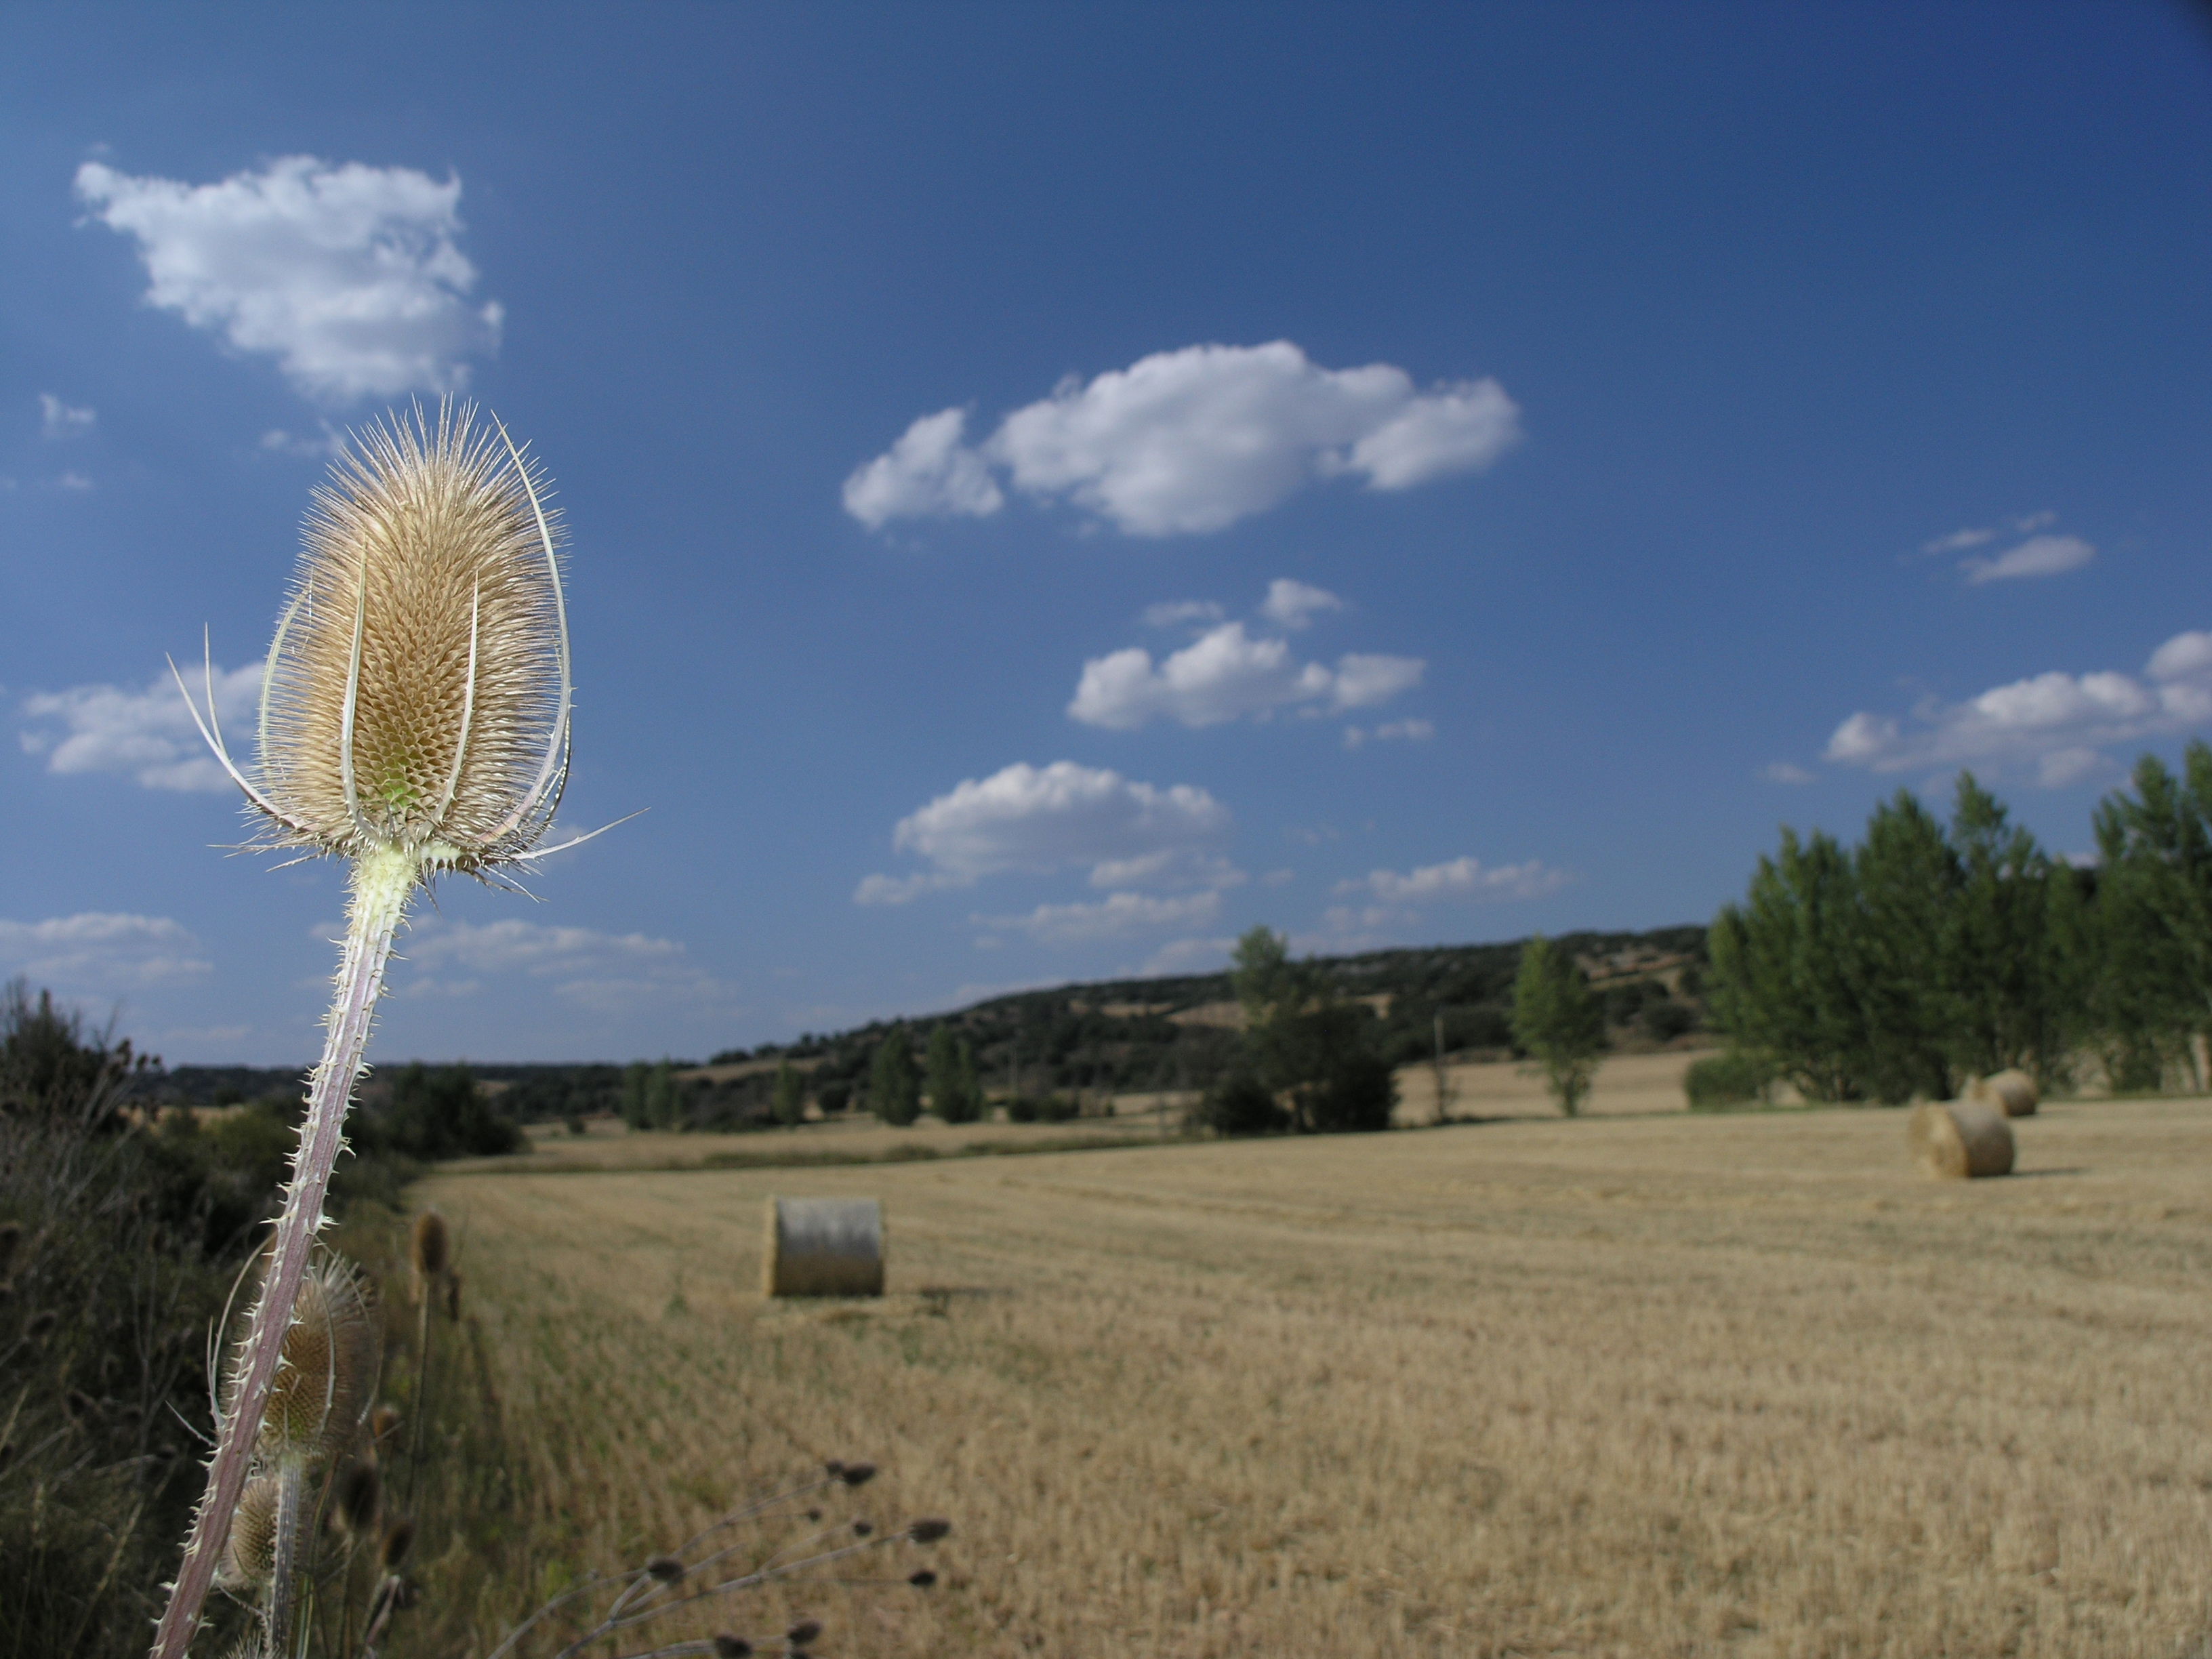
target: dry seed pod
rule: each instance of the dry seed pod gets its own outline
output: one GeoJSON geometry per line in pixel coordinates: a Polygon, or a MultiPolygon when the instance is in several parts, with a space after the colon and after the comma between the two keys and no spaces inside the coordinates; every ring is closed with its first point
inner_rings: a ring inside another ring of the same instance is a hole
{"type": "Polygon", "coordinates": [[[381,1495],[380,1474],[372,1453],[349,1463],[337,1482],[332,1512],[337,1524],[349,1538],[357,1540],[374,1534],[381,1495]]]}
{"type": "Polygon", "coordinates": [[[395,1572],[409,1554],[415,1537],[415,1522],[411,1517],[401,1516],[393,1521],[385,1533],[379,1555],[379,1568],[387,1575],[395,1572]]]}
{"type": "Polygon", "coordinates": [[[446,402],[432,423],[422,412],[368,426],[315,494],[292,593],[269,652],[259,725],[260,782],[248,795],[270,820],[272,841],[353,858],[381,848],[405,852],[428,868],[471,872],[528,855],[554,814],[566,775],[570,691],[566,623],[552,515],[543,507],[544,483],[494,423],[479,424],[473,407],[446,402]]]}
{"type": "Polygon", "coordinates": [[[397,1431],[402,1421],[399,1413],[389,1404],[380,1404],[372,1410],[368,1423],[368,1437],[372,1446],[381,1443],[397,1431]]]}
{"type": "Polygon", "coordinates": [[[450,1238],[445,1218],[436,1210],[426,1210],[415,1219],[410,1236],[410,1258],[418,1285],[426,1284],[444,1273],[450,1264],[450,1238]]]}
{"type": "Polygon", "coordinates": [[[907,1534],[911,1540],[919,1544],[927,1544],[935,1542],[948,1535],[953,1528],[949,1520],[932,1517],[921,1519],[912,1522],[907,1529],[907,1534]]]}
{"type": "Polygon", "coordinates": [[[716,1659],[750,1659],[755,1651],[753,1644],[746,1639],[731,1633],[720,1633],[712,1638],[713,1651],[716,1659]]]}
{"type": "Polygon", "coordinates": [[[217,1582],[234,1590],[266,1585],[273,1574],[281,1482],[275,1476],[260,1476],[248,1481],[233,1517],[217,1582]]]}
{"type": "Polygon", "coordinates": [[[645,1564],[645,1571],[655,1580],[665,1584],[677,1583],[684,1577],[686,1569],[683,1562],[672,1556],[661,1555],[651,1559],[645,1564]]]}
{"type": "Polygon", "coordinates": [[[803,1647],[818,1638],[823,1629],[821,1621],[812,1618],[804,1618],[792,1624],[785,1632],[786,1640],[793,1647],[803,1647]]]}
{"type": "Polygon", "coordinates": [[[281,1340],[278,1365],[260,1429],[258,1445],[267,1457],[317,1459],[347,1449],[360,1427],[380,1363],[380,1339],[374,1317],[374,1291],[351,1263],[332,1253],[320,1250],[302,1279],[292,1320],[281,1340]]]}

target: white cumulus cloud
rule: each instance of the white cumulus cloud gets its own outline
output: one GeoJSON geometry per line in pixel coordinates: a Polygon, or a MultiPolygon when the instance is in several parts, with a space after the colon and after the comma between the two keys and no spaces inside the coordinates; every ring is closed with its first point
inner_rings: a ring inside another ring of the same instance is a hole
{"type": "Polygon", "coordinates": [[[82,994],[112,994],[128,989],[198,978],[211,971],[211,963],[198,955],[199,943],[182,925],[171,918],[116,913],[88,912],[32,922],[0,920],[0,978],[21,975],[38,985],[82,994]]]}
{"type": "Polygon", "coordinates": [[[82,435],[90,432],[96,423],[97,411],[89,407],[71,407],[53,393],[40,392],[42,434],[49,440],[62,440],[82,435]]]}
{"type": "Polygon", "coordinates": [[[956,409],[918,421],[890,452],[858,469],[844,486],[847,510],[873,528],[894,517],[930,514],[989,515],[1004,504],[996,477],[1038,501],[1063,500],[1133,536],[1212,532],[1272,507],[1313,479],[1350,474],[1378,490],[1396,490],[1489,465],[1519,438],[1519,410],[1495,380],[1450,381],[1422,392],[1403,369],[1385,363],[1335,371],[1315,365],[1294,343],[1278,341],[1257,346],[1200,345],[1150,355],[1127,368],[1063,380],[1049,397],[1012,411],[980,446],[964,445],[964,416],[956,409]]]}
{"type": "Polygon", "coordinates": [[[1115,892],[1101,902],[1039,905],[1026,915],[971,916],[971,924],[1000,931],[1024,933],[1041,944],[1076,944],[1126,936],[1133,933],[1167,927],[1207,926],[1217,919],[1222,904],[1218,891],[1208,890],[1174,896],[1153,896],[1133,892],[1115,892]]]}
{"type": "Polygon", "coordinates": [[[1216,626],[1190,645],[1156,663],[1149,650],[1133,647],[1085,662],[1067,714],[1083,723],[1118,730],[1135,730],[1156,718],[1172,719],[1194,729],[1249,716],[1265,718],[1278,709],[1303,704],[1333,713],[1377,705],[1418,684],[1427,665],[1422,659],[1363,653],[1344,654],[1333,669],[1318,662],[1297,663],[1285,640],[1249,637],[1241,622],[1216,626]]]}
{"type": "Polygon", "coordinates": [[[2002,768],[2009,762],[2033,765],[2046,787],[2062,787],[2106,768],[2103,746],[2212,726],[2212,632],[2195,631],[2176,635],[2154,651],[2140,678],[2111,671],[2076,675],[2054,671],[1997,686],[1959,703],[1927,700],[1905,718],[1861,711],[1844,721],[1831,737],[1825,756],[1829,761],[1885,772],[1963,763],[2002,768]]]}
{"type": "Polygon", "coordinates": [[[468,377],[465,357],[496,350],[503,317],[500,305],[470,301],[478,272],[459,249],[460,179],[451,174],[443,183],[407,167],[380,167],[294,155],[206,185],[124,173],[99,162],[85,162],[76,176],[76,190],[95,219],[136,239],[150,279],[146,301],[225,339],[236,350],[272,356],[297,390],[333,402],[458,389],[468,377]]]}
{"type": "Polygon", "coordinates": [[[1973,557],[1962,562],[1960,568],[1971,586],[1993,581],[2048,577],[2079,568],[2094,559],[2097,549],[2081,538],[2068,535],[2038,535],[1994,557],[1973,557]]]}
{"type": "MultiPolygon", "coordinates": [[[[22,708],[31,722],[19,735],[25,752],[46,757],[47,771],[57,774],[115,773],[129,775],[146,787],[169,790],[226,792],[233,787],[198,735],[173,678],[165,674],[140,690],[98,683],[26,696],[22,708]]],[[[240,750],[234,735],[252,721],[258,708],[263,667],[258,663],[215,673],[215,702],[234,754],[240,750]]],[[[193,674],[194,690],[204,694],[204,681],[193,674]]]]}
{"type": "Polygon", "coordinates": [[[1335,890],[1340,896],[1364,891],[1383,905],[1400,905],[1440,899],[1465,898],[1528,899],[1552,892],[1569,880],[1565,873],[1534,859],[1517,865],[1488,867],[1469,854],[1451,860],[1402,872],[1379,868],[1361,878],[1339,883],[1335,890]]]}
{"type": "Polygon", "coordinates": [[[859,903],[899,903],[931,890],[968,885],[986,876],[1013,870],[1042,873],[1075,865],[1127,878],[1133,862],[1166,854],[1161,866],[1201,853],[1229,828],[1230,812],[1205,789],[1187,784],[1162,787],[1123,777],[1116,772],[1062,761],[1041,768],[1018,762],[983,780],[966,780],[897,823],[895,847],[923,860],[927,868],[908,877],[870,876],[860,884],[854,899],[859,903]]]}
{"type": "Polygon", "coordinates": [[[1318,613],[1344,610],[1344,600],[1326,590],[1285,577],[1273,580],[1260,609],[1262,617],[1288,629],[1302,629],[1318,613]]]}
{"type": "Polygon", "coordinates": [[[916,420],[888,453],[865,465],[848,477],[842,492],[847,512],[873,529],[895,518],[935,516],[988,516],[1002,507],[1004,497],[982,457],[963,444],[966,412],[956,407],[916,420]]]}

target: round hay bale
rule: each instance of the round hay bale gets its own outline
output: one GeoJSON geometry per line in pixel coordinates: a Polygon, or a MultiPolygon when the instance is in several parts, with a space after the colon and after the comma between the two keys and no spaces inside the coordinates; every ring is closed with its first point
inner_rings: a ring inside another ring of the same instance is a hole
{"type": "Polygon", "coordinates": [[[1908,1133],[1916,1158],[1929,1175],[1938,1179],[1963,1179],[2003,1176],[2013,1170],[2016,1148],[2008,1121],[1997,1108],[1982,1101],[1963,1100],[1922,1104],[1911,1115],[1908,1133]]]}
{"type": "Polygon", "coordinates": [[[2034,1080],[2027,1072],[2014,1067],[1980,1079],[1968,1091],[1969,1097],[1994,1105],[2012,1119],[2036,1115],[2040,1098],[2034,1080]]]}
{"type": "Polygon", "coordinates": [[[881,1296],[884,1286],[884,1233],[880,1200],[872,1199],[798,1199],[771,1197],[766,1209],[763,1290],[766,1296],[881,1296]]]}

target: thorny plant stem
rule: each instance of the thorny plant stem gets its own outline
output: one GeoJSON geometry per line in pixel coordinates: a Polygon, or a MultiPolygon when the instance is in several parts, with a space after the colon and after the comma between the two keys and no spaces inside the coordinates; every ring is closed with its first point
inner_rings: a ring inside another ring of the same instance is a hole
{"type": "Polygon", "coordinates": [[[298,1455],[288,1454],[281,1463],[278,1502],[267,1616],[267,1651],[275,1658],[289,1651],[295,1597],[294,1576],[297,1569],[296,1558],[305,1474],[304,1463],[298,1455]]]}
{"type": "Polygon", "coordinates": [[[222,1421],[210,1476],[151,1652],[153,1659],[182,1659],[194,1634],[247,1476],[252,1454],[276,1376],[283,1333],[289,1328],[323,1213],[327,1182],[343,1141],[343,1127],[397,931],[419,872],[414,855],[397,848],[380,848],[361,855],[355,866],[349,922],[323,1056],[314,1073],[270,1271],[250,1322],[230,1410],[222,1421]]]}
{"type": "Polygon", "coordinates": [[[436,1293],[435,1275],[422,1274],[416,1286],[420,1304],[418,1311],[417,1374],[410,1417],[407,1452],[405,1501],[410,1510],[419,1509],[420,1459],[428,1410],[432,1316],[431,1305],[436,1293]]]}

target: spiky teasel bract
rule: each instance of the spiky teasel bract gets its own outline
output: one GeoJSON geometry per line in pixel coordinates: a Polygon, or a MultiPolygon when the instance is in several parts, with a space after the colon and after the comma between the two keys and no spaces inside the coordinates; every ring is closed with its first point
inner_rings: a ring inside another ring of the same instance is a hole
{"type": "MultiPolygon", "coordinates": [[[[301,1283],[290,1323],[281,1339],[277,1371],[269,1393],[257,1441],[259,1455],[274,1462],[295,1457],[311,1464],[349,1449],[359,1432],[375,1388],[382,1353],[374,1287],[352,1263],[331,1252],[319,1251],[301,1283]]],[[[234,1371],[225,1407],[235,1401],[237,1372],[234,1371]]]]}

